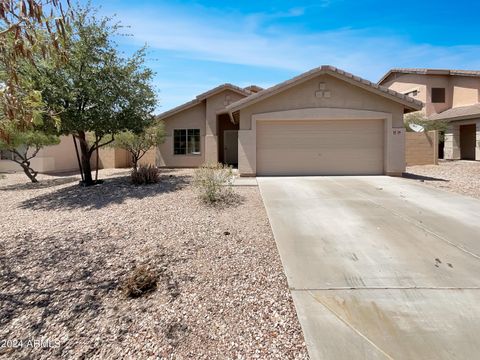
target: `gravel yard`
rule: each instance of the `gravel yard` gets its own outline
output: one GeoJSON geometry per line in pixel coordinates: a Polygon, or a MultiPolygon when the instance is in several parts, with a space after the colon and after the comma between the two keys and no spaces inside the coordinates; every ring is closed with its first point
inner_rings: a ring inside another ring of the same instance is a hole
{"type": "Polygon", "coordinates": [[[162,170],[161,184],[140,187],[130,186],[126,170],[101,170],[100,177],[108,180],[103,185],[82,189],[77,184],[78,178],[74,176],[61,177],[39,176],[41,182],[35,185],[27,184],[24,174],[10,174],[0,180],[0,339],[0,357],[29,359],[78,358],[120,359],[124,358],[207,359],[225,358],[238,359],[302,359],[307,358],[306,348],[265,210],[257,187],[235,187],[239,202],[222,208],[203,205],[197,198],[191,185],[192,170],[162,170]],[[160,275],[157,290],[139,298],[129,299],[121,291],[122,282],[136,266],[148,265],[160,275]],[[50,341],[52,348],[39,349],[26,345],[32,339],[50,341]],[[14,348],[8,341],[24,341],[24,348],[14,348]]]}
{"type": "Polygon", "coordinates": [[[444,161],[440,160],[438,165],[432,165],[414,166],[408,167],[406,177],[414,179],[416,181],[422,181],[427,185],[466,195],[480,199],[480,162],[476,161],[444,161]]]}

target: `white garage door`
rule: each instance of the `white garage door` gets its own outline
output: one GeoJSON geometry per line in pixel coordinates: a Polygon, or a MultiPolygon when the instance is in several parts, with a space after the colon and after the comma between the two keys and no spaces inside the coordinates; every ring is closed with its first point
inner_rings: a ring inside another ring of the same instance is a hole
{"type": "Polygon", "coordinates": [[[339,120],[293,121],[257,121],[257,175],[375,175],[384,173],[384,120],[339,120]]]}

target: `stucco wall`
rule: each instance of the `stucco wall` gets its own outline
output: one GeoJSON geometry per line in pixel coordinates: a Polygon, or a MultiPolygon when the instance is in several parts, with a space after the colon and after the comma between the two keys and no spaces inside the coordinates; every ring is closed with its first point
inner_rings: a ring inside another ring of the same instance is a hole
{"type": "Polygon", "coordinates": [[[407,132],[405,138],[405,158],[407,166],[419,165],[438,164],[438,131],[431,131],[429,132],[420,133],[412,132],[407,132]]]}
{"type": "MultiPolygon", "coordinates": [[[[53,173],[73,171],[78,170],[78,164],[72,137],[70,136],[62,136],[58,145],[49,146],[44,148],[39,151],[36,157],[32,159],[31,164],[32,168],[41,173],[53,173]]],[[[21,167],[12,161],[4,160],[0,160],[0,172],[4,171],[5,172],[22,171],[21,167]]]]}
{"type": "Polygon", "coordinates": [[[206,103],[205,101],[193,107],[171,116],[171,117],[164,119],[166,134],[165,142],[158,147],[157,155],[157,166],[172,167],[197,167],[205,162],[205,146],[206,124],[206,103]],[[174,155],[173,142],[173,135],[174,129],[200,129],[201,141],[201,155],[174,155]]]}
{"type": "Polygon", "coordinates": [[[140,159],[139,164],[142,165],[150,165],[155,166],[156,164],[157,150],[156,148],[152,148],[146,152],[144,156],[140,159]]]}
{"type": "Polygon", "coordinates": [[[456,160],[461,158],[461,145],[460,126],[463,125],[476,124],[476,132],[475,155],[475,160],[480,161],[480,119],[473,119],[471,120],[466,120],[451,122],[445,132],[444,157],[449,160],[456,160]]]}
{"type": "Polygon", "coordinates": [[[472,105],[478,103],[480,100],[480,79],[476,77],[452,77],[451,81],[451,85],[453,88],[453,92],[452,107],[456,107],[472,105]]]}
{"type": "Polygon", "coordinates": [[[391,77],[381,85],[403,94],[410,91],[417,90],[418,92],[417,96],[412,96],[412,97],[425,103],[427,100],[427,85],[425,77],[419,75],[413,74],[403,74],[396,77],[391,77]]]}
{"type": "Polygon", "coordinates": [[[404,157],[403,116],[403,105],[341,80],[329,75],[321,75],[250,106],[240,111],[239,154],[239,170],[242,175],[252,175],[256,173],[256,146],[255,135],[252,130],[252,116],[258,114],[299,109],[326,108],[356,110],[388,113],[390,120],[385,136],[390,141],[387,151],[387,163],[385,167],[387,172],[399,174],[404,171],[405,165],[404,157]],[[317,97],[316,93],[319,89],[320,83],[325,83],[325,91],[330,91],[330,97],[317,97]]]}
{"type": "Polygon", "coordinates": [[[226,90],[219,93],[206,99],[206,131],[205,162],[218,162],[218,132],[217,113],[225,109],[226,106],[245,97],[245,96],[230,90],[226,90]]]}
{"type": "Polygon", "coordinates": [[[385,81],[382,85],[396,91],[403,93],[419,88],[419,92],[415,99],[423,101],[426,104],[423,110],[427,116],[444,111],[453,107],[467,106],[480,102],[480,79],[476,77],[441,75],[434,75],[430,74],[426,75],[416,74],[396,74],[396,76],[392,76],[385,81]],[[445,103],[431,103],[431,89],[434,87],[445,87],[445,103]]]}

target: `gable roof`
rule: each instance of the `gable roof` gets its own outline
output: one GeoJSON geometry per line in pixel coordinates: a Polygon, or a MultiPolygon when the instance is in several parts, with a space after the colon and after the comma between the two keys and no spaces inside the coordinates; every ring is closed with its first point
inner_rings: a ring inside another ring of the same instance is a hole
{"type": "Polygon", "coordinates": [[[245,96],[248,96],[252,94],[251,90],[244,89],[229,83],[225,83],[205,92],[200,94],[196,96],[196,98],[190,101],[169,110],[162,113],[157,116],[157,119],[164,119],[180,112],[188,109],[200,103],[204,100],[226,90],[229,90],[245,96]]]}
{"type": "Polygon", "coordinates": [[[449,109],[440,113],[431,115],[427,118],[430,120],[459,120],[473,118],[480,117],[480,104],[478,103],[473,105],[467,106],[458,107],[449,109]]]}
{"type": "Polygon", "coordinates": [[[402,104],[409,110],[414,111],[420,110],[423,106],[423,103],[410,97],[374,83],[332,66],[328,65],[324,65],[314,69],[274,86],[258,92],[231,104],[226,107],[231,114],[239,110],[290,88],[294,86],[309,80],[321,74],[327,74],[348,82],[352,84],[402,104]]]}
{"type": "Polygon", "coordinates": [[[391,75],[395,73],[406,74],[431,75],[439,75],[460,76],[467,76],[480,77],[480,71],[474,70],[460,70],[442,69],[420,68],[393,68],[386,73],[378,82],[379,86],[391,75]]]}

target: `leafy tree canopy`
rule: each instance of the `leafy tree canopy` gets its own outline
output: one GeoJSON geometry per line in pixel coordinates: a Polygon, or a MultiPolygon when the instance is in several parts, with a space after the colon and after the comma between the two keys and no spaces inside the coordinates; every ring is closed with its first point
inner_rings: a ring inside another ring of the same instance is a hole
{"type": "Polygon", "coordinates": [[[151,84],[153,72],[144,66],[146,51],[144,47],[129,57],[125,57],[120,54],[112,40],[114,36],[120,35],[121,26],[115,23],[109,18],[97,18],[95,9],[88,6],[75,8],[75,17],[71,24],[72,32],[66,43],[66,50],[69,61],[63,67],[46,67],[40,70],[41,75],[37,80],[37,86],[42,89],[43,98],[51,108],[62,108],[60,127],[61,133],[73,135],[78,141],[80,146],[82,170],[85,183],[89,185],[93,183],[91,176],[90,158],[97,149],[111,142],[116,134],[123,131],[141,132],[145,127],[151,125],[154,119],[153,114],[157,101],[155,93],[151,84]],[[86,135],[90,132],[95,136],[93,145],[88,143],[86,135]]]}
{"type": "Polygon", "coordinates": [[[165,141],[165,136],[166,136],[164,124],[163,122],[159,122],[158,124],[145,128],[145,130],[139,133],[131,131],[125,131],[120,133],[115,136],[115,140],[112,146],[126,150],[131,154],[134,170],[136,170],[138,165],[138,161],[145,155],[148,150],[161,144],[165,141]]]}

